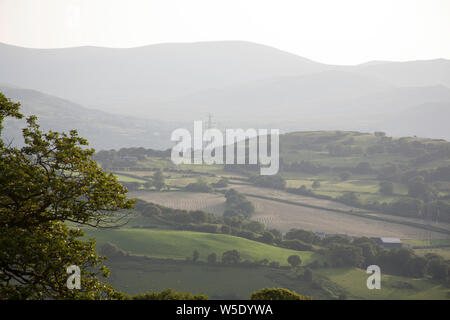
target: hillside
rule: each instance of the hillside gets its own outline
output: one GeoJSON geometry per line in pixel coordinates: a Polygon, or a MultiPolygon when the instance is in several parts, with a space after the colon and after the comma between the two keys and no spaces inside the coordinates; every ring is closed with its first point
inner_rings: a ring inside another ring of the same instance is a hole
{"type": "MultiPolygon", "coordinates": [[[[205,119],[211,113],[220,128],[241,127],[264,127],[279,128],[284,132],[304,130],[326,130],[385,131],[392,136],[421,135],[434,138],[450,139],[448,132],[430,124],[413,121],[406,127],[384,122],[386,118],[395,117],[398,113],[427,104],[450,102],[449,87],[450,61],[444,59],[406,62],[381,62],[367,63],[355,66],[337,66],[321,64],[293,54],[260,44],[241,41],[219,41],[212,42],[160,44],[126,49],[83,47],[60,49],[30,49],[0,44],[0,84],[36,90],[72,101],[83,106],[129,117],[138,116],[151,122],[156,119],[167,122],[182,121],[185,128],[195,120],[205,119]]],[[[120,135],[114,136],[114,140],[123,141],[135,146],[148,146],[151,142],[143,143],[143,133],[147,140],[162,140],[165,147],[169,144],[170,132],[141,129],[142,124],[130,122],[120,127],[120,135]],[[155,137],[151,134],[156,131],[160,134],[155,137]]],[[[99,128],[95,136],[110,136],[106,125],[99,128]]],[[[423,116],[428,119],[434,116],[431,110],[423,109],[423,116]]],[[[110,144],[105,143],[104,148],[109,148],[110,144]]]]}
{"type": "Polygon", "coordinates": [[[316,260],[322,261],[322,257],[315,253],[308,251],[301,252],[277,247],[254,241],[249,240],[242,238],[228,235],[197,232],[164,230],[134,229],[120,229],[118,230],[102,230],[98,231],[86,230],[86,236],[95,238],[98,247],[107,242],[114,243],[120,248],[133,254],[157,258],[185,259],[187,257],[192,257],[193,250],[198,250],[200,254],[200,261],[206,261],[207,255],[215,252],[220,259],[223,252],[230,250],[238,250],[243,260],[257,261],[265,259],[278,262],[282,265],[288,265],[287,258],[291,255],[299,255],[305,265],[316,260]]]}
{"type": "Polygon", "coordinates": [[[280,50],[255,43],[235,41],[161,44],[127,49],[119,49],[92,47],[84,47],[61,49],[30,49],[0,44],[0,83],[9,83],[26,88],[30,88],[66,98],[90,107],[126,114],[131,106],[134,112],[148,110],[147,115],[157,111],[156,102],[211,88],[219,88],[273,77],[305,74],[324,70],[328,67],[280,50]]]}
{"type": "MultiPolygon", "coordinates": [[[[350,72],[332,70],[306,75],[274,78],[263,81],[254,82],[232,87],[227,87],[222,89],[210,90],[182,97],[174,101],[162,104],[167,108],[175,111],[175,117],[183,118],[190,117],[200,117],[210,110],[214,110],[214,116],[221,120],[230,123],[236,122],[238,118],[243,119],[252,119],[255,123],[272,124],[278,121],[288,121],[294,119],[304,120],[320,114],[333,115],[341,113],[340,105],[344,105],[349,101],[377,92],[394,89],[391,85],[383,81],[376,80],[350,72]]],[[[248,126],[250,121],[246,120],[248,126]]],[[[357,113],[361,114],[362,110],[357,113]]]]}
{"type": "MultiPolygon", "coordinates": [[[[64,99],[42,93],[38,91],[14,87],[0,86],[0,92],[13,101],[19,101],[21,105],[21,112],[27,116],[32,115],[38,116],[40,125],[43,130],[63,131],[68,132],[74,129],[78,131],[79,135],[88,140],[91,146],[97,149],[109,149],[130,146],[148,147],[157,149],[170,147],[169,139],[171,130],[178,125],[165,122],[128,116],[120,116],[93,109],[86,108],[80,105],[64,99]]],[[[5,130],[3,134],[7,140],[12,140],[16,143],[22,143],[21,128],[25,126],[25,121],[6,121],[5,130]]]]}
{"type": "Polygon", "coordinates": [[[291,224],[300,225],[307,222],[309,230],[318,231],[325,228],[326,222],[320,227],[321,219],[312,219],[308,212],[316,212],[315,216],[328,216],[329,227],[322,231],[330,232],[334,227],[331,217],[349,221],[338,228],[344,233],[362,232],[372,236],[384,233],[405,238],[424,237],[425,230],[418,231],[409,227],[441,232],[430,225],[439,221],[446,230],[450,221],[450,143],[444,140],[413,137],[394,138],[387,136],[384,132],[368,133],[345,131],[311,131],[284,134],[280,136],[280,170],[277,176],[257,177],[258,168],[241,165],[227,166],[217,165],[209,166],[187,165],[176,167],[168,157],[152,156],[150,151],[131,149],[99,153],[96,158],[105,168],[134,179],[135,185],[129,186],[136,197],[176,208],[200,209],[219,214],[224,211],[220,195],[201,196],[197,193],[184,193],[186,186],[202,176],[205,182],[212,185],[224,177],[229,179],[229,188],[234,188],[251,197],[256,206],[256,218],[265,223],[286,230],[291,224]],[[152,172],[158,168],[164,170],[167,185],[178,192],[158,194],[139,183],[139,179],[151,181],[152,172]],[[116,157],[119,153],[141,158],[131,163],[123,163],[116,157]],[[406,228],[401,230],[397,227],[388,228],[379,222],[375,223],[374,219],[397,224],[406,228]],[[359,218],[363,218],[364,231],[351,227],[359,218]],[[340,217],[342,208],[350,217],[340,217]],[[356,219],[353,214],[359,213],[364,214],[356,219]],[[323,212],[330,209],[339,213],[323,212]],[[284,213],[276,214],[270,210],[284,213]],[[301,210],[303,214],[295,213],[301,210]]]}
{"type": "Polygon", "coordinates": [[[355,67],[358,73],[364,74],[369,76],[373,76],[381,80],[389,81],[391,83],[398,86],[427,86],[444,85],[450,88],[450,60],[444,59],[436,59],[432,60],[423,60],[403,62],[386,62],[374,64],[363,64],[355,67]]]}

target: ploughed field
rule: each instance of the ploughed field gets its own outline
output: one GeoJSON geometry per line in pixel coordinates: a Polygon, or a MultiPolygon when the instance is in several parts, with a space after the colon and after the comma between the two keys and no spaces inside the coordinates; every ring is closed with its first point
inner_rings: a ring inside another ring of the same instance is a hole
{"type": "MultiPolygon", "coordinates": [[[[443,239],[450,238],[449,234],[427,230],[409,225],[411,223],[437,226],[443,229],[450,230],[450,226],[444,223],[434,224],[417,219],[400,217],[365,211],[357,208],[353,208],[336,202],[288,193],[284,191],[257,187],[246,185],[233,185],[232,187],[240,192],[245,193],[247,197],[255,206],[255,213],[251,219],[264,223],[267,227],[277,229],[283,232],[296,228],[333,234],[345,234],[353,236],[386,237],[395,237],[403,239],[443,239]],[[378,219],[368,219],[365,215],[371,216],[378,219]],[[306,207],[302,205],[316,206],[321,208],[306,207]]],[[[158,192],[138,191],[130,193],[130,198],[138,198],[150,202],[176,209],[199,210],[219,215],[223,214],[225,199],[222,194],[182,192],[158,192]]]]}
{"type": "Polygon", "coordinates": [[[137,191],[129,194],[129,198],[137,198],[149,202],[175,209],[194,210],[199,210],[214,214],[221,215],[224,211],[225,205],[224,207],[225,200],[224,196],[219,194],[185,192],[181,191],[161,192],[137,191]]]}

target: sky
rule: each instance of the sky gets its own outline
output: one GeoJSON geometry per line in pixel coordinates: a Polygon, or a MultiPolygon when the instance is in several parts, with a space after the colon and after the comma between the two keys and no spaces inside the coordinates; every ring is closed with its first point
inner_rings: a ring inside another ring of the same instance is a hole
{"type": "Polygon", "coordinates": [[[58,48],[90,45],[94,46],[127,48],[159,43],[231,40],[241,40],[255,42],[275,47],[320,62],[334,64],[356,64],[374,60],[405,61],[410,60],[444,58],[450,59],[450,0],[229,0],[0,0],[0,42],[31,48],[58,48]]]}

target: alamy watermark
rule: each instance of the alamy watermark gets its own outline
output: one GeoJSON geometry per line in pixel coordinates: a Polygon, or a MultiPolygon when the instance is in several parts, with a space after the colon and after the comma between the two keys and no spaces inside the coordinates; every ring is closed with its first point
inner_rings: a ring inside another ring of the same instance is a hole
{"type": "Polygon", "coordinates": [[[81,288],[81,272],[80,268],[76,265],[72,265],[67,267],[66,272],[68,274],[70,274],[66,282],[67,288],[71,290],[75,289],[80,290],[81,288]]]}
{"type": "Polygon", "coordinates": [[[260,175],[273,175],[278,173],[279,167],[279,129],[259,129],[225,129],[225,139],[223,134],[219,129],[211,128],[203,130],[203,121],[194,121],[194,128],[193,137],[188,129],[180,128],[172,131],[171,140],[178,143],[172,148],[171,159],[174,164],[231,164],[260,164],[260,175]]]}
{"type": "Polygon", "coordinates": [[[370,274],[372,275],[368,277],[366,284],[368,289],[370,290],[377,289],[381,289],[381,270],[379,266],[377,265],[371,265],[367,267],[366,273],[370,274]]]}

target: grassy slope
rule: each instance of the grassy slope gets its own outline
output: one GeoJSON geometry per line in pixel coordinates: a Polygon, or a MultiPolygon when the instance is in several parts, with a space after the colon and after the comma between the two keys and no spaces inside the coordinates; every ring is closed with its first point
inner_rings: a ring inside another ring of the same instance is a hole
{"type": "Polygon", "coordinates": [[[114,243],[122,249],[137,255],[145,255],[151,257],[181,259],[192,256],[193,250],[197,249],[200,254],[200,260],[206,261],[207,255],[214,252],[220,257],[224,251],[235,249],[240,252],[242,260],[261,260],[266,258],[270,261],[277,261],[282,265],[288,265],[287,258],[291,255],[299,255],[305,265],[315,260],[323,260],[322,256],[312,252],[301,252],[277,247],[229,235],[182,231],[138,229],[117,229],[115,230],[104,230],[98,231],[86,230],[86,236],[95,238],[99,246],[106,242],[110,242],[114,243]]]}
{"type": "MultiPolygon", "coordinates": [[[[330,167],[342,166],[347,167],[353,167],[362,162],[369,162],[373,168],[380,168],[389,164],[411,166],[411,162],[416,156],[407,156],[400,154],[385,153],[367,154],[363,153],[344,156],[330,156],[326,150],[328,145],[340,143],[349,139],[353,139],[351,147],[360,147],[365,151],[369,146],[382,145],[380,138],[368,133],[346,132],[342,131],[337,136],[335,131],[316,131],[314,132],[301,132],[289,133],[280,137],[281,156],[285,162],[298,162],[305,160],[330,167]],[[303,148],[304,144],[317,146],[321,149],[316,151],[303,148]]],[[[379,193],[378,180],[376,175],[359,175],[353,174],[349,181],[340,181],[337,173],[309,174],[297,172],[286,172],[281,174],[286,178],[288,187],[297,187],[304,185],[310,188],[313,181],[318,179],[322,184],[314,193],[335,197],[341,196],[345,192],[356,192],[363,202],[377,201],[390,202],[406,195],[407,191],[404,185],[396,183],[394,187],[394,196],[385,196],[379,193]]],[[[450,159],[442,157],[442,159],[409,168],[412,169],[427,169],[450,164],[450,159]]],[[[444,145],[448,142],[422,138],[406,138],[405,141],[444,145]]],[[[444,189],[440,195],[449,194],[444,189]]],[[[394,137],[394,141],[399,139],[394,137]]]]}
{"type": "MultiPolygon", "coordinates": [[[[399,166],[408,166],[413,169],[435,168],[439,166],[449,165],[450,159],[444,157],[441,159],[419,165],[412,165],[411,161],[415,156],[393,153],[385,153],[366,154],[367,147],[385,145],[381,138],[369,133],[325,131],[313,131],[311,132],[297,132],[285,134],[280,137],[281,158],[287,163],[305,160],[330,167],[353,167],[362,162],[369,162],[373,168],[378,169],[387,165],[395,164],[399,166]],[[330,156],[327,150],[328,145],[339,144],[352,140],[347,146],[362,148],[363,153],[344,156],[330,156]]],[[[393,196],[386,196],[379,193],[379,181],[376,174],[358,175],[354,173],[348,181],[341,181],[337,172],[329,172],[318,174],[308,174],[300,172],[280,172],[287,181],[287,187],[298,187],[304,185],[310,188],[313,181],[318,179],[322,185],[313,191],[318,194],[334,197],[342,196],[346,192],[355,192],[363,203],[375,201],[392,202],[407,195],[407,188],[403,184],[395,183],[393,196]]],[[[207,177],[209,183],[213,182],[222,176],[231,174],[223,170],[223,166],[217,165],[182,165],[175,167],[169,159],[149,158],[138,163],[137,167],[157,167],[171,168],[217,174],[216,178],[207,177]]],[[[167,179],[167,183],[174,187],[182,187],[195,180],[196,175],[183,176],[183,174],[166,173],[171,177],[167,179]]],[[[405,141],[439,145],[445,145],[449,142],[421,138],[412,137],[404,139],[405,141]]],[[[439,187],[441,197],[450,193],[450,183],[447,187],[439,187]]],[[[393,138],[393,142],[400,139],[393,138]]]]}
{"type": "Polygon", "coordinates": [[[427,280],[423,279],[414,279],[396,276],[386,275],[382,275],[381,282],[381,290],[367,290],[366,281],[369,275],[363,270],[354,268],[334,268],[332,269],[320,269],[319,273],[327,277],[332,281],[346,289],[352,296],[351,298],[360,299],[394,299],[398,300],[403,299],[450,299],[449,295],[450,289],[427,280]],[[401,289],[392,287],[399,282],[406,282],[412,285],[414,289],[401,289]]]}
{"type": "Polygon", "coordinates": [[[338,299],[339,292],[346,291],[348,299],[449,299],[449,289],[422,279],[418,280],[394,276],[382,276],[381,290],[367,290],[366,283],[368,275],[362,270],[354,268],[324,269],[313,270],[314,278],[326,276],[336,284],[322,290],[298,277],[294,277],[291,271],[260,267],[255,268],[214,266],[194,264],[178,264],[171,262],[155,262],[137,261],[130,259],[122,259],[108,262],[111,272],[111,276],[108,281],[116,288],[130,294],[134,294],[149,291],[159,291],[166,288],[172,288],[176,290],[195,293],[204,293],[212,299],[247,299],[251,293],[266,287],[283,287],[317,299],[338,299]],[[413,284],[414,289],[399,289],[391,286],[399,281],[413,284]]]}
{"type": "Polygon", "coordinates": [[[258,290],[265,287],[276,287],[277,283],[270,278],[268,268],[257,268],[223,267],[219,266],[213,267],[201,265],[178,265],[171,263],[160,264],[131,261],[115,261],[108,264],[112,272],[109,281],[114,287],[130,294],[135,294],[150,291],[159,291],[167,288],[171,288],[178,291],[191,292],[197,294],[206,294],[212,299],[230,298],[231,299],[242,299],[249,298],[251,292],[258,290]]]}

